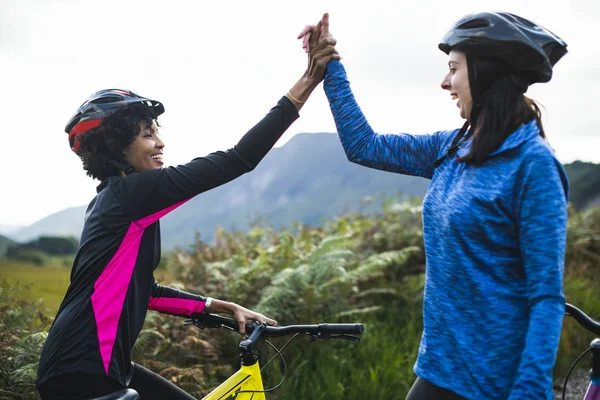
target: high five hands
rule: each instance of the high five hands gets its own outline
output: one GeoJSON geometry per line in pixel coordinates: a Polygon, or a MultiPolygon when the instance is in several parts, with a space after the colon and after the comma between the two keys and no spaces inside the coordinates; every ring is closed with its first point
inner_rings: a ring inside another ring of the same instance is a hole
{"type": "Polygon", "coordinates": [[[325,13],[316,25],[306,25],[297,37],[302,40],[302,46],[309,57],[309,65],[306,73],[308,77],[319,81],[323,79],[327,63],[333,59],[340,60],[341,57],[335,48],[337,42],[329,32],[329,14],[325,13]]]}

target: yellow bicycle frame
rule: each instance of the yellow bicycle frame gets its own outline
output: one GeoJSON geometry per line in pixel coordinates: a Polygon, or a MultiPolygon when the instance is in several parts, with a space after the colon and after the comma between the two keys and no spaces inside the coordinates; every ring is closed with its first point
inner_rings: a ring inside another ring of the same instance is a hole
{"type": "Polygon", "coordinates": [[[265,394],[260,392],[238,393],[241,391],[249,390],[264,391],[262,378],[258,361],[254,364],[249,366],[242,365],[240,369],[219,386],[201,400],[266,400],[265,394]]]}

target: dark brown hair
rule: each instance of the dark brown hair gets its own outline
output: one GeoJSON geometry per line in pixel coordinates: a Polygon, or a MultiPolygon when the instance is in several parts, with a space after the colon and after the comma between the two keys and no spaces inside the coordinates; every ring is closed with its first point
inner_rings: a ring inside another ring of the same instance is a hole
{"type": "Polygon", "coordinates": [[[469,71],[469,78],[473,100],[472,120],[473,138],[470,152],[463,157],[459,158],[459,161],[478,164],[485,160],[492,152],[498,149],[510,134],[523,124],[535,119],[539,128],[541,137],[546,138],[541,119],[541,112],[536,102],[524,95],[529,85],[523,78],[513,74],[508,71],[500,74],[500,77],[494,77],[490,83],[489,75],[498,74],[498,60],[483,60],[476,57],[469,64],[470,69],[474,67],[474,71],[469,71]]]}

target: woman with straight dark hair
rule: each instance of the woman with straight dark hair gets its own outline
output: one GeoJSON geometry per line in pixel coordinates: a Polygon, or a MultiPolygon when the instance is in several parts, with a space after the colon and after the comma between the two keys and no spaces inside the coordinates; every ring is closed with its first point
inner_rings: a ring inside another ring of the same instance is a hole
{"type": "MultiPolygon", "coordinates": [[[[554,65],[566,52],[566,44],[554,34],[533,22],[512,14],[486,12],[464,16],[442,38],[439,48],[447,54],[449,71],[440,84],[455,100],[465,122],[462,128],[425,135],[397,134],[377,134],[372,130],[354,98],[343,66],[338,59],[328,63],[324,86],[342,144],[350,161],[369,167],[432,179],[423,203],[423,229],[426,259],[423,319],[424,327],[414,371],[418,377],[408,395],[409,400],[434,399],[552,399],[552,373],[560,336],[565,303],[562,285],[566,238],[568,184],[566,173],[546,140],[539,107],[524,94],[532,83],[550,81],[554,65]]],[[[336,44],[329,32],[329,21],[326,13],[317,26],[307,26],[298,38],[305,37],[304,47],[314,59],[321,59],[318,48],[306,46],[306,37],[317,35],[320,43],[336,44]]]]}

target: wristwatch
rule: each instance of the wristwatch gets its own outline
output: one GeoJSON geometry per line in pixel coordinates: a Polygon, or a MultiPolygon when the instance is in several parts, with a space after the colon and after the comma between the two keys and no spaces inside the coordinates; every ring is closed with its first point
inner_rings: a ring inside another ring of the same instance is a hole
{"type": "Polygon", "coordinates": [[[207,297],[206,300],[204,310],[206,313],[210,309],[213,299],[212,297],[207,297]]]}

